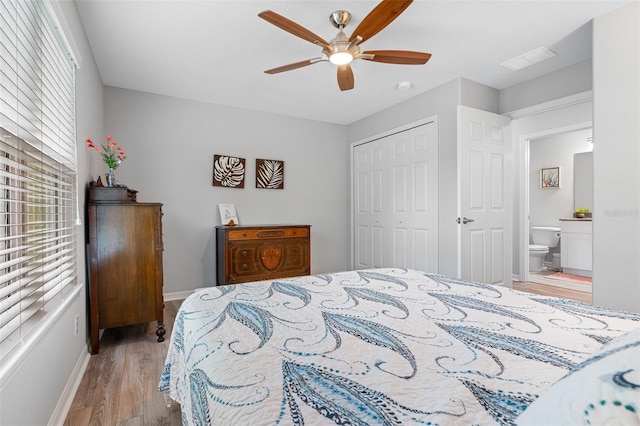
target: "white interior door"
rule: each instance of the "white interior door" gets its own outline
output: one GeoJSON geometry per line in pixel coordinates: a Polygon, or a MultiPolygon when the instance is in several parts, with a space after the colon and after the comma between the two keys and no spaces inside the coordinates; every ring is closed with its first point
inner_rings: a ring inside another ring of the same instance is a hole
{"type": "Polygon", "coordinates": [[[505,134],[510,118],[499,115],[463,106],[458,106],[458,139],[459,229],[460,243],[459,270],[461,278],[491,284],[511,286],[512,276],[512,236],[513,232],[512,197],[513,193],[511,147],[505,134]]]}
{"type": "Polygon", "coordinates": [[[377,267],[402,267],[434,272],[438,272],[437,149],[437,134],[435,121],[354,147],[354,269],[377,267]]]}

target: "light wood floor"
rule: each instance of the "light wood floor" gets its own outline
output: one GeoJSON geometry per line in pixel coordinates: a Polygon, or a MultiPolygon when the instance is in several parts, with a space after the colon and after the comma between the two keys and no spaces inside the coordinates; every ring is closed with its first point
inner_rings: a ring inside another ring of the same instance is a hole
{"type": "MultiPolygon", "coordinates": [[[[92,355],[66,420],[63,426],[108,425],[126,426],[151,425],[181,425],[180,406],[173,401],[168,409],[162,394],[156,390],[163,367],[172,328],[176,313],[182,301],[166,301],[164,314],[167,333],[165,342],[157,343],[155,335],[155,323],[110,329],[106,330],[100,342],[100,354],[92,355]]],[[[513,282],[513,289],[544,295],[562,297],[591,304],[591,294],[542,284],[525,282],[513,282]]]]}
{"type": "Polygon", "coordinates": [[[164,316],[166,332],[165,341],[158,344],[155,334],[155,322],[139,325],[107,329],[100,342],[100,354],[92,355],[65,422],[63,426],[109,425],[125,426],[152,425],[181,425],[180,406],[173,401],[168,408],[163,394],[157,391],[158,382],[163,368],[175,315],[182,300],[165,302],[164,316]]]}
{"type": "Polygon", "coordinates": [[[588,304],[592,304],[592,294],[590,293],[543,284],[531,282],[522,282],[514,281],[512,289],[547,296],[553,296],[567,299],[574,300],[588,304]]]}

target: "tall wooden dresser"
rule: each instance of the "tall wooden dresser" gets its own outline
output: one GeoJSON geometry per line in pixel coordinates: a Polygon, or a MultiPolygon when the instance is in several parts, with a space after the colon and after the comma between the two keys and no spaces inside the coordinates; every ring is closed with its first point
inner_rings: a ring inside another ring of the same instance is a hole
{"type": "Polygon", "coordinates": [[[216,226],[217,261],[217,284],[222,285],[306,275],[310,275],[310,225],[261,225],[257,226],[216,226]]]}
{"type": "Polygon", "coordinates": [[[137,203],[136,191],[125,188],[90,187],[88,209],[88,246],[90,281],[89,292],[90,314],[90,336],[91,354],[99,353],[99,330],[134,324],[157,321],[156,334],[159,342],[163,341],[165,332],[163,321],[163,252],[162,229],[162,203],[137,203]]]}

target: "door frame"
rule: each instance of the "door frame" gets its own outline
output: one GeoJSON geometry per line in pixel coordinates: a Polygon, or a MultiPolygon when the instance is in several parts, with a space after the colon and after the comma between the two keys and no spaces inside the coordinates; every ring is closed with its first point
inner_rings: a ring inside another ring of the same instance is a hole
{"type": "Polygon", "coordinates": [[[518,231],[514,233],[514,238],[519,238],[513,243],[518,249],[518,275],[513,277],[514,280],[525,281],[528,277],[529,255],[528,256],[529,236],[529,140],[545,136],[543,132],[558,133],[562,131],[558,129],[571,128],[578,130],[593,127],[593,114],[592,107],[589,120],[585,120],[582,104],[593,102],[593,90],[585,91],[508,112],[503,114],[512,118],[513,131],[512,136],[515,149],[521,151],[516,154],[519,168],[518,185],[518,211],[519,217],[514,219],[517,223],[518,231]],[[552,114],[542,117],[552,123],[550,128],[544,128],[526,133],[520,133],[521,120],[541,117],[545,114],[552,114]],[[563,112],[569,115],[569,119],[555,115],[556,111],[563,112]]]}
{"type": "Polygon", "coordinates": [[[520,135],[519,140],[519,144],[521,148],[520,163],[520,198],[519,203],[520,207],[519,234],[520,247],[519,250],[519,262],[520,270],[518,271],[520,281],[528,281],[529,273],[529,239],[530,217],[530,144],[532,140],[548,137],[559,134],[589,129],[593,127],[593,121],[583,122],[539,131],[520,135]]]}
{"type": "MultiPolygon", "coordinates": [[[[439,136],[438,115],[433,115],[428,117],[390,129],[383,131],[359,140],[350,143],[349,151],[350,171],[350,218],[349,222],[350,226],[349,249],[349,267],[352,271],[355,267],[355,219],[354,164],[354,155],[355,147],[402,132],[433,122],[435,125],[436,145],[439,145],[439,136]]],[[[439,205],[437,210],[439,211],[439,205]]]]}

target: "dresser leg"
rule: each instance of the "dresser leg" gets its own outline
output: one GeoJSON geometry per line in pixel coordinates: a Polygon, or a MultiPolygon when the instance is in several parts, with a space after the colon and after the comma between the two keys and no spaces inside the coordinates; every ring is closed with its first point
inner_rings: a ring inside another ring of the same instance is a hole
{"type": "Polygon", "coordinates": [[[164,337],[166,331],[162,322],[158,322],[157,327],[156,334],[158,338],[157,342],[162,342],[165,340],[164,337]]]}

